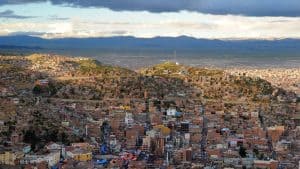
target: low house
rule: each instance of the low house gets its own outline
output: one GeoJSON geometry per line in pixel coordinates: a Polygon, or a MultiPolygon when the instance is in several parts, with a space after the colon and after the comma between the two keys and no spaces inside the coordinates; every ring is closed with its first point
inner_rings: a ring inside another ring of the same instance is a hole
{"type": "Polygon", "coordinates": [[[260,160],[254,160],[254,169],[277,169],[278,165],[278,161],[272,160],[268,161],[260,160]]]}
{"type": "Polygon", "coordinates": [[[85,149],[88,150],[92,149],[91,145],[88,143],[83,143],[85,142],[81,143],[72,143],[71,146],[75,148],[85,149]]]}
{"type": "Polygon", "coordinates": [[[70,158],[71,158],[77,161],[88,161],[92,160],[92,152],[87,150],[85,150],[78,148],[74,148],[66,150],[67,157],[70,158]]]}
{"type": "Polygon", "coordinates": [[[25,155],[25,156],[22,160],[21,158],[20,164],[24,165],[29,164],[37,164],[43,162],[47,162],[49,167],[55,166],[59,162],[60,158],[60,151],[54,151],[56,152],[52,152],[48,154],[44,154],[38,155],[37,154],[31,155],[25,155]]]}
{"type": "Polygon", "coordinates": [[[51,150],[49,151],[56,150],[61,150],[62,146],[62,145],[52,142],[49,143],[45,146],[47,150],[51,150]]]}
{"type": "Polygon", "coordinates": [[[24,155],[22,152],[17,152],[5,151],[7,152],[0,153],[0,164],[9,165],[16,165],[16,160],[20,158],[24,155]]]}
{"type": "Polygon", "coordinates": [[[175,116],[177,111],[175,108],[169,108],[167,111],[167,116],[175,116]]]}

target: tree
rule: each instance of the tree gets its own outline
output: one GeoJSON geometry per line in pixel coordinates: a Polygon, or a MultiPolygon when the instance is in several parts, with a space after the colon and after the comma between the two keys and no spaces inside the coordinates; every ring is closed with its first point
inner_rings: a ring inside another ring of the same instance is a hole
{"type": "Polygon", "coordinates": [[[33,93],[36,94],[40,94],[42,91],[41,86],[37,85],[33,88],[33,93]]]}
{"type": "Polygon", "coordinates": [[[39,136],[38,138],[34,130],[27,130],[24,135],[23,141],[26,143],[30,143],[31,145],[31,149],[34,150],[37,144],[40,140],[39,136]]]}
{"type": "Polygon", "coordinates": [[[245,158],[247,154],[246,149],[242,146],[240,146],[239,151],[239,155],[243,158],[245,158]]]}
{"type": "Polygon", "coordinates": [[[61,141],[63,144],[67,145],[71,144],[70,143],[68,136],[65,132],[62,132],[60,135],[61,141]]]}
{"type": "Polygon", "coordinates": [[[55,94],[56,94],[57,90],[54,84],[50,83],[49,83],[48,87],[48,91],[51,96],[55,94]]]}
{"type": "Polygon", "coordinates": [[[261,160],[263,160],[265,157],[264,153],[263,153],[259,154],[259,155],[258,159],[261,160]]]}
{"type": "Polygon", "coordinates": [[[104,121],[101,127],[100,128],[101,133],[100,135],[100,139],[102,144],[106,144],[111,131],[111,127],[107,121],[104,121]]]}
{"type": "Polygon", "coordinates": [[[253,150],[254,153],[257,157],[259,154],[259,152],[257,148],[255,147],[253,150]]]}
{"type": "Polygon", "coordinates": [[[57,142],[58,140],[58,130],[54,129],[54,130],[47,131],[42,137],[45,141],[50,142],[50,141],[57,142]]]}

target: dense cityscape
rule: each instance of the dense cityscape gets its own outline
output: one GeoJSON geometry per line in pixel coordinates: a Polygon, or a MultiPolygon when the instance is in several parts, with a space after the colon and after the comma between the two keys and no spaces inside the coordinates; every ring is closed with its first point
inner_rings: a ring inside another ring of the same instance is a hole
{"type": "Polygon", "coordinates": [[[68,169],[121,168],[139,169],[146,168],[181,168],[206,169],[229,168],[282,169],[291,169],[298,168],[300,155],[300,70],[296,68],[287,69],[254,69],[249,68],[215,69],[188,66],[177,62],[168,61],[134,71],[126,68],[107,65],[96,60],[80,57],[69,57],[50,54],[35,54],[27,56],[0,56],[0,168],[11,169],[23,168],[27,169],[62,168],[68,169]]]}
{"type": "Polygon", "coordinates": [[[300,169],[300,0],[0,0],[0,169],[300,169]]]}

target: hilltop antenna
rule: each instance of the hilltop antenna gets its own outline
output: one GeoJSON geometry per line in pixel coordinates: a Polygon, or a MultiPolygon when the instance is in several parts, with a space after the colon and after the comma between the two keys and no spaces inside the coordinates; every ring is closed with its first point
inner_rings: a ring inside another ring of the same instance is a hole
{"type": "Polygon", "coordinates": [[[174,50],[174,63],[175,61],[176,65],[179,65],[179,61],[178,63],[176,58],[178,57],[177,56],[177,52],[178,51],[174,50]]]}

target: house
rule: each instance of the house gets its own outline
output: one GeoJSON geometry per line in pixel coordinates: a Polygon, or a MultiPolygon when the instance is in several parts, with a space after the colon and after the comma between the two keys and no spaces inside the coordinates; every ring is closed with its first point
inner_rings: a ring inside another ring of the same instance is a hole
{"type": "Polygon", "coordinates": [[[292,142],[290,141],[284,140],[282,140],[278,142],[277,143],[275,147],[275,150],[278,151],[284,151],[289,149],[290,147],[291,149],[292,142]]]}
{"type": "Polygon", "coordinates": [[[186,121],[182,122],[181,122],[180,126],[181,132],[183,132],[188,133],[189,131],[190,122],[186,121]]]}
{"type": "Polygon", "coordinates": [[[44,157],[45,161],[47,162],[50,167],[54,166],[59,162],[60,158],[60,151],[55,151],[57,152],[52,152],[49,154],[45,156],[44,157]]]}
{"type": "Polygon", "coordinates": [[[24,169],[48,169],[49,168],[47,164],[48,163],[44,161],[39,163],[33,164],[26,164],[24,167],[24,169]]]}
{"type": "Polygon", "coordinates": [[[49,151],[56,150],[61,150],[62,146],[59,144],[52,142],[49,143],[45,146],[47,150],[51,150],[49,151]]]}
{"type": "Polygon", "coordinates": [[[228,165],[234,165],[235,166],[239,164],[240,163],[240,159],[238,158],[224,158],[224,163],[228,165]]]}
{"type": "Polygon", "coordinates": [[[211,157],[218,158],[222,157],[221,156],[221,150],[219,149],[207,148],[207,150],[206,150],[208,155],[211,157]]]}
{"type": "Polygon", "coordinates": [[[47,79],[41,79],[36,81],[36,85],[47,86],[49,84],[49,80],[47,79]]]}
{"type": "Polygon", "coordinates": [[[128,125],[130,128],[132,126],[134,122],[132,113],[126,113],[125,117],[125,121],[126,125],[128,125]]]}
{"type": "Polygon", "coordinates": [[[31,150],[31,146],[29,145],[25,145],[22,150],[24,154],[26,154],[30,152],[31,150]]]}
{"type": "Polygon", "coordinates": [[[19,98],[13,98],[12,101],[14,104],[19,104],[20,100],[19,98]]]}
{"type": "Polygon", "coordinates": [[[68,127],[70,123],[68,122],[70,121],[62,121],[61,124],[63,126],[68,127]]]}
{"type": "Polygon", "coordinates": [[[245,166],[247,167],[245,168],[252,168],[253,166],[254,159],[252,158],[242,158],[242,165],[245,166]]]}
{"type": "Polygon", "coordinates": [[[67,157],[70,158],[74,159],[76,161],[88,161],[92,160],[92,152],[87,150],[85,150],[78,148],[74,148],[66,150],[67,157]]]}
{"type": "Polygon", "coordinates": [[[161,132],[162,135],[165,136],[169,135],[171,131],[168,127],[166,127],[163,125],[157,125],[153,127],[155,129],[161,132]]]}
{"type": "Polygon", "coordinates": [[[182,161],[192,161],[192,149],[190,148],[186,149],[181,149],[176,151],[175,154],[175,159],[182,161]]]}
{"type": "Polygon", "coordinates": [[[6,151],[2,153],[0,153],[0,164],[11,165],[16,165],[16,160],[22,157],[23,155],[23,153],[21,152],[16,152],[6,151]]]}
{"type": "Polygon", "coordinates": [[[25,155],[25,157],[24,158],[20,160],[20,164],[24,165],[29,164],[37,164],[43,162],[47,162],[49,167],[55,166],[59,161],[60,159],[60,151],[54,151],[48,154],[44,154],[38,155],[37,154],[31,155],[25,155]]]}
{"type": "Polygon", "coordinates": [[[267,129],[268,133],[270,136],[273,142],[275,142],[279,141],[280,136],[282,135],[285,129],[284,130],[284,126],[275,126],[273,127],[268,127],[267,129]]]}
{"type": "Polygon", "coordinates": [[[87,149],[85,150],[91,149],[91,145],[88,143],[83,143],[85,142],[81,143],[73,143],[70,145],[74,148],[87,149]]]}
{"type": "Polygon", "coordinates": [[[254,160],[254,169],[277,169],[278,165],[278,161],[272,160],[268,161],[260,160],[254,160]]]}
{"type": "Polygon", "coordinates": [[[177,111],[176,110],[175,108],[169,108],[167,111],[167,116],[175,116],[177,111]]]}
{"type": "Polygon", "coordinates": [[[259,112],[251,112],[251,118],[258,118],[259,116],[259,112]]]}
{"type": "Polygon", "coordinates": [[[14,132],[12,133],[10,138],[13,145],[14,145],[20,142],[22,139],[18,133],[14,132]]]}
{"type": "MultiPolygon", "coordinates": [[[[293,118],[292,118],[296,126],[300,126],[300,113],[298,113],[293,116],[293,118]]],[[[300,109],[300,106],[299,106],[299,109],[300,109]]],[[[300,105],[300,104],[299,104],[300,105]]]]}
{"type": "Polygon", "coordinates": [[[144,161],[130,161],[129,166],[129,168],[134,169],[142,169],[146,168],[146,162],[144,161]]]}

